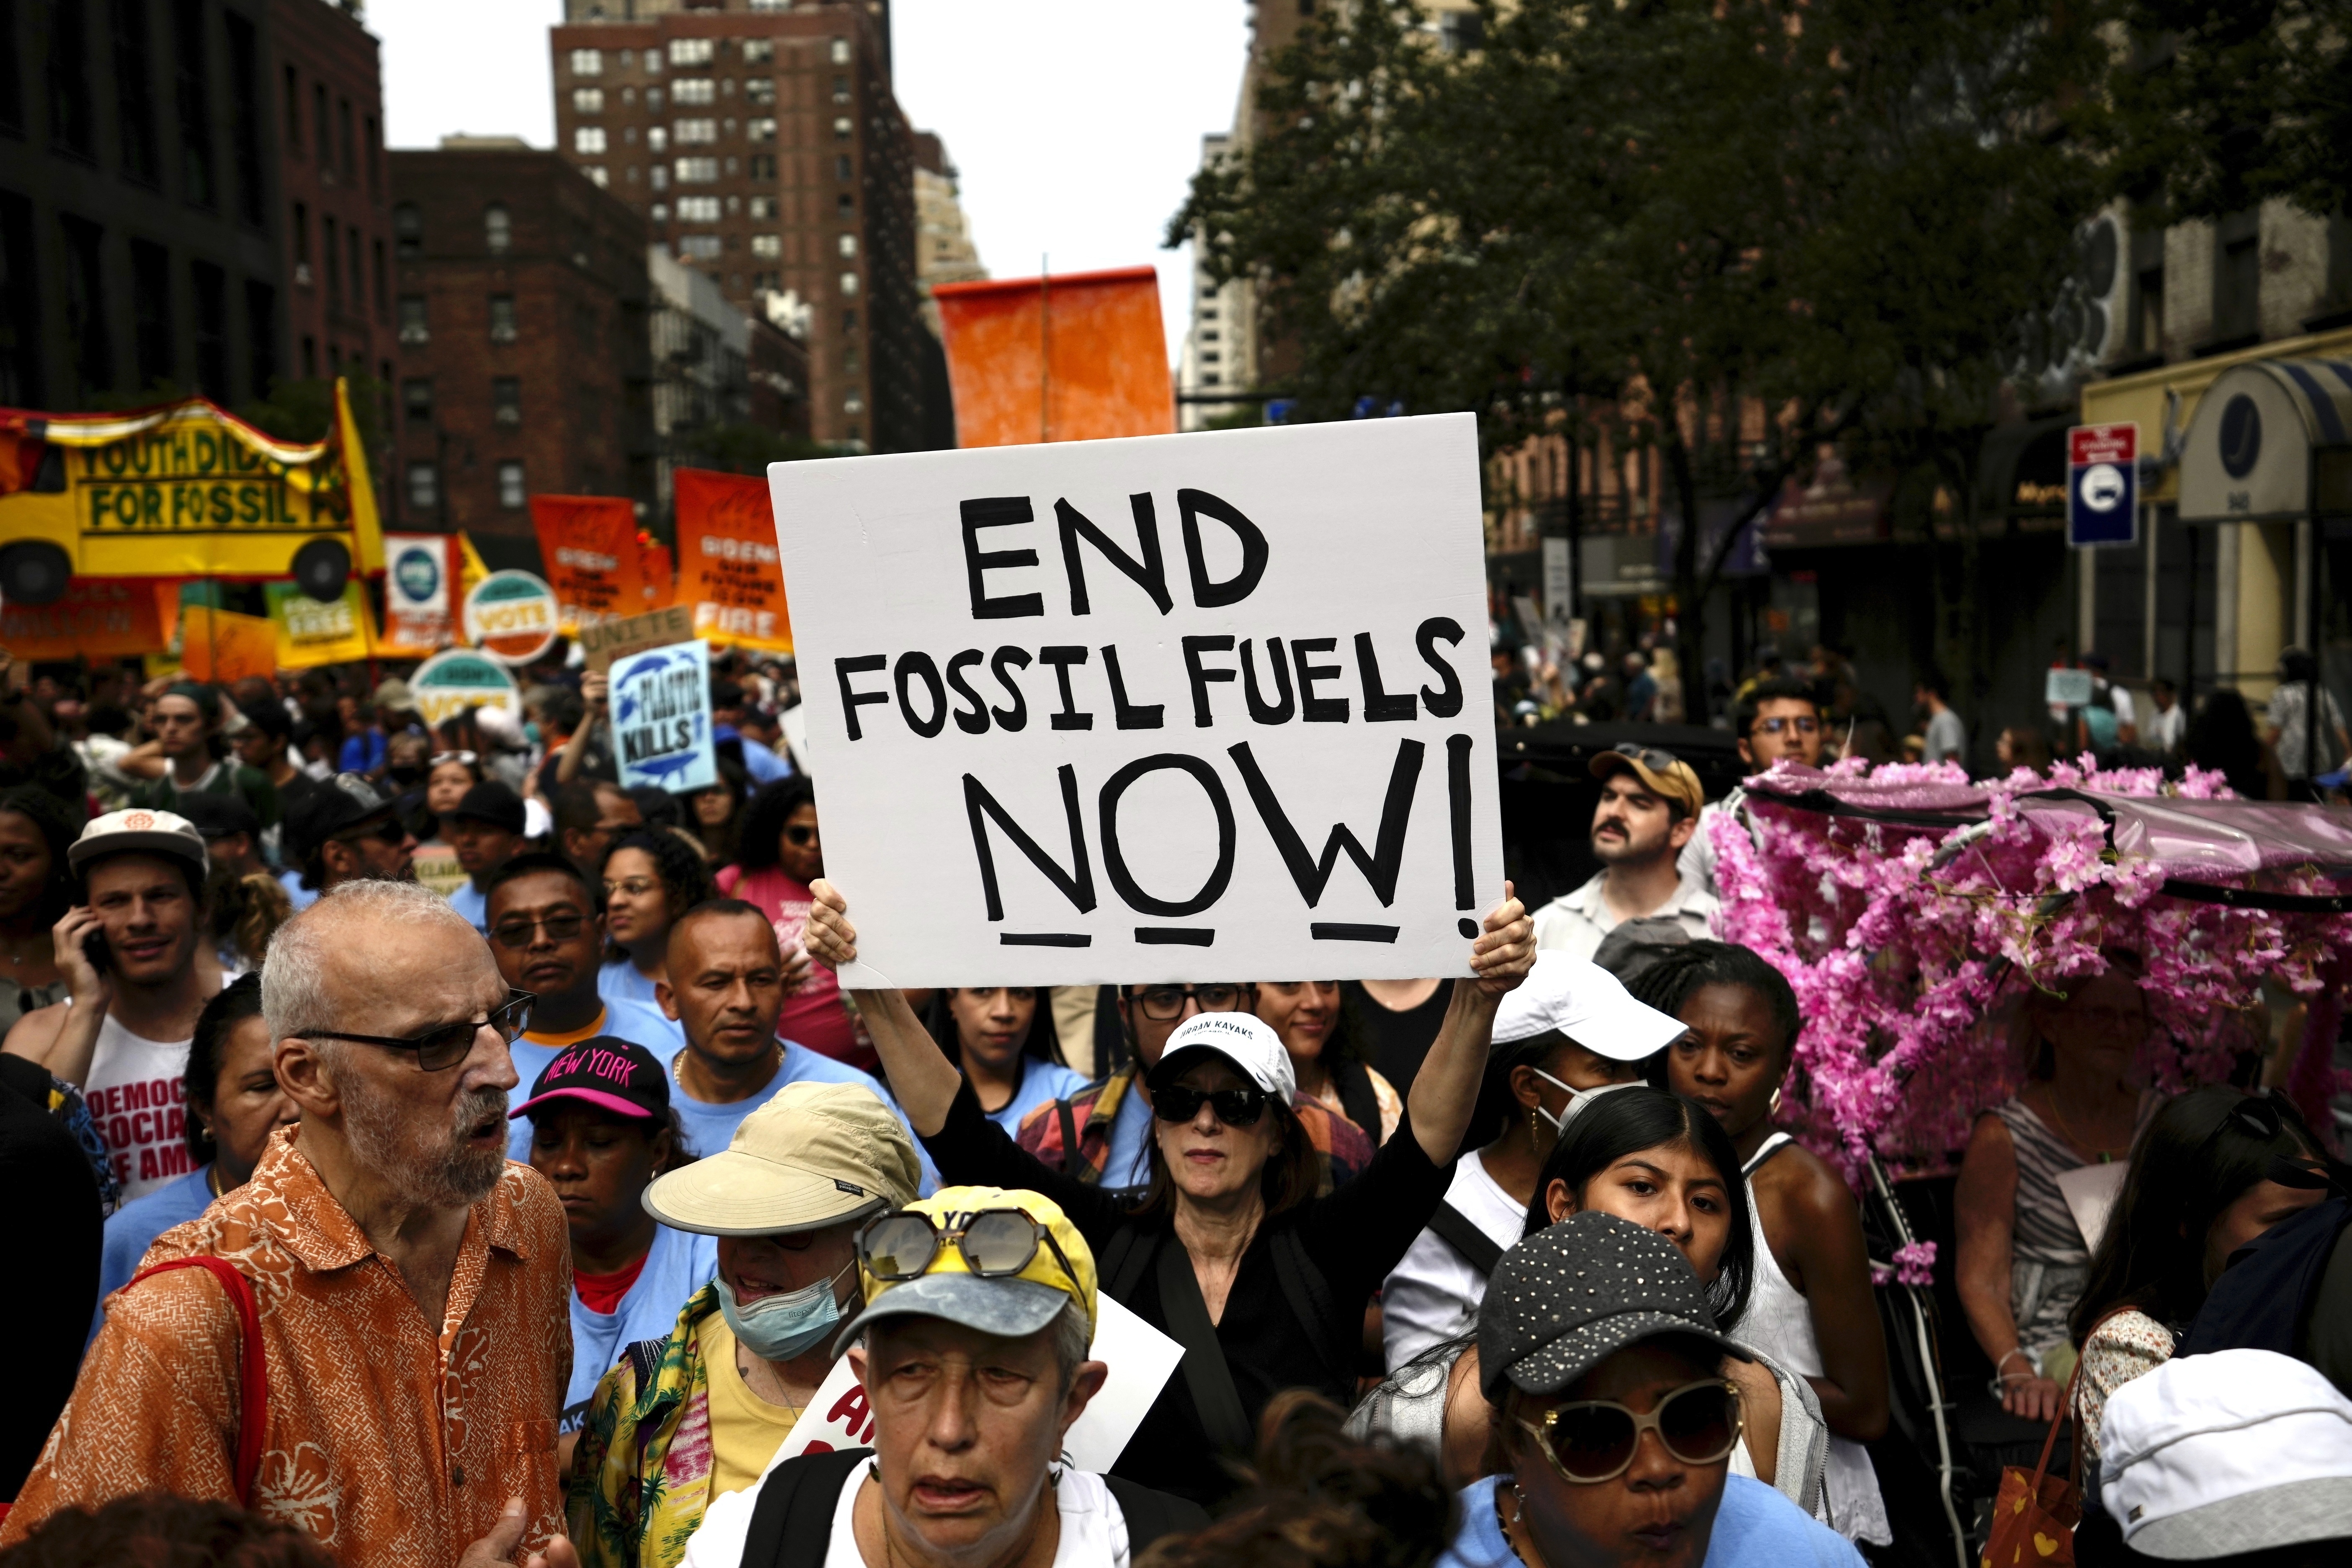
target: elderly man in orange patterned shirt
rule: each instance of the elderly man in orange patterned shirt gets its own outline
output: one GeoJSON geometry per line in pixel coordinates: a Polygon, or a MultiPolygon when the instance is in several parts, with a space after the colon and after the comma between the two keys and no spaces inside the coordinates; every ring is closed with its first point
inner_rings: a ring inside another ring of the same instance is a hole
{"type": "Polygon", "coordinates": [[[205,1268],[181,1268],[135,1282],[106,1300],[107,1321],[28,1481],[0,1530],[0,1547],[14,1543],[53,1513],[147,1489],[234,1501],[308,1531],[346,1568],[472,1568],[509,1559],[556,1568],[577,1563],[562,1528],[555,1426],[570,1363],[568,1235],[561,1205],[541,1177],[505,1160],[507,1091],[518,1082],[508,1047],[524,1024],[529,997],[508,990],[478,933],[443,900],[413,883],[359,881],[336,888],[277,933],[263,974],[263,1013],[276,1040],[276,1072],[301,1121],[276,1135],[248,1184],[157,1239],[144,1265],[201,1256],[228,1261],[258,1305],[258,1368],[230,1289],[205,1268]],[[262,1373],[266,1396],[247,1409],[241,1379],[262,1373]],[[257,1464],[239,1450],[259,1423],[257,1464]]]}

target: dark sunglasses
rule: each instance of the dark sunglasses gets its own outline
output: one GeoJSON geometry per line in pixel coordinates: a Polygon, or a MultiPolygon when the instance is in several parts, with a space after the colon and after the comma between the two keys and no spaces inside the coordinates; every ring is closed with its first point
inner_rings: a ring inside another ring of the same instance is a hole
{"type": "Polygon", "coordinates": [[[535,997],[529,992],[509,990],[509,1000],[481,1019],[443,1025],[412,1037],[394,1037],[338,1031],[312,1030],[296,1037],[310,1039],[326,1038],[368,1044],[383,1048],[415,1053],[419,1069],[434,1073],[458,1065],[469,1056],[478,1033],[486,1026],[498,1032],[509,1047],[525,1030],[535,997]]]}
{"type": "Polygon", "coordinates": [[[1079,1277],[1046,1225],[1015,1209],[992,1209],[968,1215],[943,1229],[932,1215],[908,1211],[875,1218],[859,1234],[856,1245],[860,1264],[874,1279],[894,1281],[911,1280],[926,1274],[944,1246],[953,1243],[972,1274],[985,1279],[1017,1276],[1028,1268],[1041,1246],[1050,1249],[1066,1277],[1075,1284],[1079,1277]]]}
{"type": "Polygon", "coordinates": [[[1218,1121],[1228,1127],[1242,1128],[1255,1125],[1264,1114],[1268,1098],[1265,1090],[1254,1087],[1227,1089],[1211,1091],[1173,1085],[1151,1090],[1152,1111],[1157,1119],[1174,1123],[1188,1123],[1196,1119],[1203,1102],[1210,1106],[1218,1121]]]}
{"type": "Polygon", "coordinates": [[[491,931],[492,939],[510,951],[523,951],[530,945],[535,931],[543,928],[551,941],[562,943],[579,935],[586,918],[577,913],[554,913],[542,918],[517,917],[500,921],[491,931]]]}
{"type": "Polygon", "coordinates": [[[816,827],[805,825],[798,825],[783,829],[783,839],[795,847],[803,847],[819,841],[819,831],[816,827]]]}
{"type": "Polygon", "coordinates": [[[1145,1018],[1157,1022],[1173,1021],[1183,1015],[1188,999],[1195,1003],[1202,1013],[1231,1011],[1241,1005],[1244,988],[1238,984],[1211,984],[1189,987],[1160,985],[1145,988],[1133,1003],[1145,1018]]]}
{"type": "Polygon", "coordinates": [[[1556,1470],[1572,1484],[1593,1484],[1612,1480],[1631,1468],[1643,1431],[1654,1431],[1670,1456],[1688,1465],[1706,1465],[1726,1459],[1740,1439],[1743,1412],[1736,1384],[1716,1379],[1689,1384],[1666,1394],[1653,1411],[1643,1415],[1613,1401],[1585,1401],[1552,1407],[1538,1422],[1520,1417],[1519,1424],[1536,1441],[1556,1470]]]}
{"type": "Polygon", "coordinates": [[[1643,766],[1657,773],[1667,773],[1681,765],[1680,760],[1668,752],[1654,747],[1643,747],[1631,752],[1619,749],[1618,755],[1630,756],[1639,761],[1643,766]]]}

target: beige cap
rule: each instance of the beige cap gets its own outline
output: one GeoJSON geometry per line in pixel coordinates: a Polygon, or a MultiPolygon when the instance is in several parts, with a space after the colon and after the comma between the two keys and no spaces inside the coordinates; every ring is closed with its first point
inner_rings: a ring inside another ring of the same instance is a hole
{"type": "Polygon", "coordinates": [[[717,1236],[756,1236],[811,1230],[911,1203],[917,1195],[921,1172],[913,1142],[895,1112],[870,1089],[856,1084],[802,1082],[788,1085],[739,1124],[728,1150],[663,1175],[646,1188],[642,1201],[648,1213],[673,1228],[717,1236]]]}

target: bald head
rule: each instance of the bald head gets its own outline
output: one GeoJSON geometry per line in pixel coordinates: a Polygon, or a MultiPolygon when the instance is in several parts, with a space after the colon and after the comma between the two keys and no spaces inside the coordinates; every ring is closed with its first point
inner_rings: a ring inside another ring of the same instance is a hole
{"type": "Polygon", "coordinates": [[[692,954],[700,951],[701,945],[714,941],[732,945],[740,940],[758,946],[763,936],[767,953],[781,962],[781,951],[772,924],[763,911],[745,900],[721,898],[702,901],[673,922],[667,940],[667,962],[675,968],[681,950],[688,954],[688,967],[692,967],[692,954]],[[751,929],[754,924],[760,929],[756,935],[751,929]],[[708,928],[705,935],[694,934],[708,928]]]}
{"type": "Polygon", "coordinates": [[[697,906],[673,924],[667,949],[667,980],[657,984],[656,995],[667,1014],[680,1022],[689,1049],[716,1071],[741,1070],[767,1060],[778,1048],[775,1028],[783,1004],[783,974],[780,946],[769,920],[755,907],[736,900],[718,900],[697,906]]]}
{"type": "Polygon", "coordinates": [[[451,1016],[446,1004],[463,994],[461,1009],[503,999],[505,989],[482,938],[446,900],[416,883],[367,879],[339,884],[280,928],[272,939],[262,977],[263,1013],[274,1037],[281,1039],[313,1030],[337,1029],[390,1036],[403,1034],[398,1022],[414,1015],[426,1022],[451,1016]]]}

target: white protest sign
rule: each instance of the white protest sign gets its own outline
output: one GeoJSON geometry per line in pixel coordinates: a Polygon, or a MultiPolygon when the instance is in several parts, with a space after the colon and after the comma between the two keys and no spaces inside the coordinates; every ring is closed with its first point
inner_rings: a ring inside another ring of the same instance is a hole
{"type": "MultiPolygon", "coordinates": [[[[1104,1385],[1066,1435],[1065,1451],[1070,1462],[1082,1471],[1107,1472],[1117,1460],[1181,1360],[1183,1347],[1109,1297],[1097,1295],[1097,1326],[1088,1355],[1109,1368],[1104,1385]]],[[[863,1394],[845,1354],[835,1364],[766,1468],[804,1453],[869,1446],[875,1427],[863,1394]]]]}
{"type": "Polygon", "coordinates": [[[841,973],[846,987],[1214,980],[1247,973],[1402,978],[1468,974],[1471,941],[1503,889],[1477,454],[1473,416],[1447,416],[772,465],[770,479],[815,769],[823,783],[827,874],[849,897],[861,959],[841,973]]]}
{"type": "Polygon", "coordinates": [[[706,644],[697,640],[647,650],[615,660],[611,667],[609,700],[615,758],[624,789],[651,785],[678,794],[705,788],[718,782],[709,707],[709,652],[706,644]]]}

